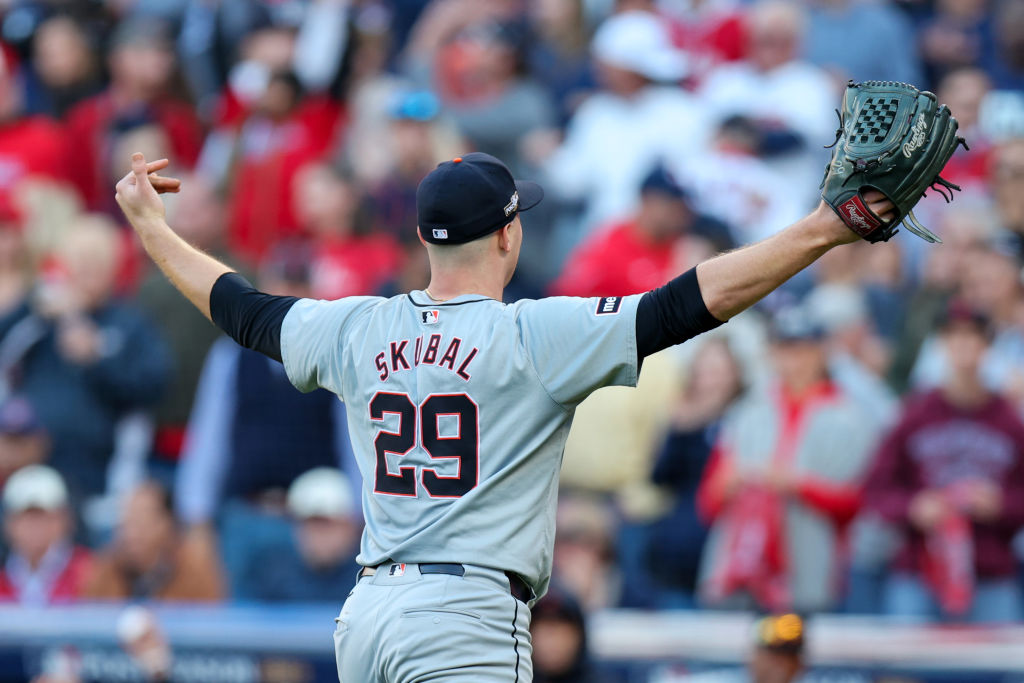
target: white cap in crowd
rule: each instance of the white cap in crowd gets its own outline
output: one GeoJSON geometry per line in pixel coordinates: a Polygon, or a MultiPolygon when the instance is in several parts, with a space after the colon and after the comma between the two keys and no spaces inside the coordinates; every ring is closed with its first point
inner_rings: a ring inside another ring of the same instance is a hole
{"type": "Polygon", "coordinates": [[[351,485],[347,476],[338,469],[330,467],[320,467],[309,470],[295,479],[289,488],[287,496],[287,506],[291,515],[299,520],[313,517],[348,518],[355,514],[354,503],[351,485]]]}
{"type": "Polygon", "coordinates": [[[688,74],[688,55],[673,44],[665,21],[656,15],[643,11],[629,11],[609,17],[596,31],[592,44],[592,54],[603,63],[639,74],[653,81],[662,82],[678,81],[688,74]]]}
{"type": "Polygon", "coordinates": [[[29,465],[18,470],[10,476],[3,490],[3,506],[6,513],[16,513],[31,509],[38,509],[52,511],[64,508],[68,502],[68,492],[63,480],[56,470],[44,465],[29,465]]]}

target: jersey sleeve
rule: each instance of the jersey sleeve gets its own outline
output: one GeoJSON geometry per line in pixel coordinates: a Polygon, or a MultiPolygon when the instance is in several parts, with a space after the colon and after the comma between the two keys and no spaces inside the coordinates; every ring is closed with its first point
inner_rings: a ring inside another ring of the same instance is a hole
{"type": "Polygon", "coordinates": [[[521,303],[518,321],[523,344],[544,388],[555,401],[566,407],[574,407],[596,389],[606,386],[635,386],[639,372],[636,333],[636,310],[642,294],[622,297],[585,298],[555,297],[521,303]]]}
{"type": "Polygon", "coordinates": [[[362,313],[367,311],[382,300],[377,297],[349,297],[333,301],[301,299],[291,307],[284,319],[281,331],[281,349],[282,361],[287,375],[292,384],[301,391],[308,392],[320,387],[325,388],[340,396],[343,377],[343,356],[345,340],[362,313]]]}

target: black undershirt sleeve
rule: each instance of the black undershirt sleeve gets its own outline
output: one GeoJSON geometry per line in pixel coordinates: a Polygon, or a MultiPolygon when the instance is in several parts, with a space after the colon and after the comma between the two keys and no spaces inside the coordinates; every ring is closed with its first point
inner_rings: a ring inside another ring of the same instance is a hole
{"type": "Polygon", "coordinates": [[[213,322],[230,337],[243,347],[255,350],[277,361],[281,361],[281,329],[286,314],[298,299],[294,297],[270,295],[259,291],[238,273],[228,272],[218,278],[210,292],[210,311],[213,322]]]}
{"type": "Polygon", "coordinates": [[[710,313],[703,299],[696,274],[696,269],[692,268],[660,288],[647,292],[639,301],[636,316],[636,329],[638,360],[679,343],[724,324],[710,313]]]}

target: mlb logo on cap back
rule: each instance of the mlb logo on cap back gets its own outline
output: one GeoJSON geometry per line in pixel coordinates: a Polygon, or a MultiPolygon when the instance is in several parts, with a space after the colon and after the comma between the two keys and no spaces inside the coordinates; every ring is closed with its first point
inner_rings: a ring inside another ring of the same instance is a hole
{"type": "Polygon", "coordinates": [[[513,221],[516,215],[535,206],[543,197],[543,189],[535,183],[515,180],[507,167],[494,156],[476,152],[442,163],[422,180],[417,190],[417,214],[419,230],[423,240],[429,243],[455,245],[472,241],[494,232],[513,221]]]}

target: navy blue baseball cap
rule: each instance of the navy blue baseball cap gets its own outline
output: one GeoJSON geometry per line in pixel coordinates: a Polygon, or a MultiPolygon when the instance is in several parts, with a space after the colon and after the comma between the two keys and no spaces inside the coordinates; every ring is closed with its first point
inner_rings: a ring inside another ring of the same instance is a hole
{"type": "Polygon", "coordinates": [[[798,305],[791,305],[777,311],[772,318],[770,328],[770,337],[777,342],[821,341],[826,335],[825,329],[806,307],[798,305]]]}
{"type": "Polygon", "coordinates": [[[658,193],[676,199],[684,200],[689,197],[685,189],[676,178],[662,163],[658,163],[649,172],[642,181],[640,188],[641,195],[649,193],[658,193]]]}
{"type": "Polygon", "coordinates": [[[488,154],[477,152],[443,162],[423,179],[417,190],[417,210],[420,233],[425,241],[436,244],[464,244],[498,230],[514,220],[516,214],[536,206],[544,197],[543,189],[536,183],[514,179],[508,168],[498,159],[488,154]]]}

